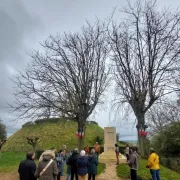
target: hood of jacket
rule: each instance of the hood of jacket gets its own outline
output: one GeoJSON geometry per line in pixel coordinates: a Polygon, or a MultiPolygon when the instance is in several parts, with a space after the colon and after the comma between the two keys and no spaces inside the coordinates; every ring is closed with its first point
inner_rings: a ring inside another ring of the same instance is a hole
{"type": "Polygon", "coordinates": [[[48,150],[44,152],[43,153],[43,161],[47,161],[51,159],[54,159],[55,157],[55,155],[53,151],[49,150],[48,150]]]}

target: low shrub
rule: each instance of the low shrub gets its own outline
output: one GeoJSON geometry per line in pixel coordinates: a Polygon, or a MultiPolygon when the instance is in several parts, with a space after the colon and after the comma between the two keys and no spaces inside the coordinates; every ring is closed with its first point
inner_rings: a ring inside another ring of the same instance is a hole
{"type": "MultiPolygon", "coordinates": [[[[152,178],[151,179],[151,175],[148,168],[147,170],[146,167],[145,168],[147,161],[148,160],[141,159],[139,159],[139,167],[137,172],[138,176],[138,180],[151,180],[152,178]]],[[[161,165],[160,168],[160,172],[161,180],[179,180],[180,178],[180,174],[165,167],[161,165]]],[[[128,165],[126,164],[121,164],[119,165],[118,165],[116,170],[118,177],[119,177],[123,180],[127,180],[130,176],[130,169],[128,165]]]]}
{"type": "Polygon", "coordinates": [[[164,166],[169,168],[175,171],[180,173],[180,158],[178,157],[166,157],[168,158],[164,157],[161,157],[160,159],[160,163],[164,166]]]}

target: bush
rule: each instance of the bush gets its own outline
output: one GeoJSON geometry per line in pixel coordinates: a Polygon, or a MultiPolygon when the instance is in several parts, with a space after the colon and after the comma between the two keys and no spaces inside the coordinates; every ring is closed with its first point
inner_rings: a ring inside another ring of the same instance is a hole
{"type": "Polygon", "coordinates": [[[35,155],[36,155],[36,159],[39,159],[41,155],[44,151],[42,150],[36,150],[35,155]]]}
{"type": "MultiPolygon", "coordinates": [[[[151,175],[149,171],[149,169],[145,168],[147,161],[148,160],[140,159],[139,157],[139,167],[137,172],[138,176],[138,180],[152,180],[151,175]]],[[[165,167],[161,166],[160,167],[160,172],[161,180],[179,180],[180,178],[180,174],[165,167]]],[[[129,176],[130,178],[130,169],[128,165],[126,164],[121,164],[119,165],[118,165],[116,169],[118,177],[120,177],[122,180],[127,179],[128,179],[129,176]]]]}
{"type": "Polygon", "coordinates": [[[169,168],[175,171],[180,173],[180,158],[176,157],[171,157],[165,158],[167,157],[164,157],[160,158],[160,163],[164,166],[169,168]]]}

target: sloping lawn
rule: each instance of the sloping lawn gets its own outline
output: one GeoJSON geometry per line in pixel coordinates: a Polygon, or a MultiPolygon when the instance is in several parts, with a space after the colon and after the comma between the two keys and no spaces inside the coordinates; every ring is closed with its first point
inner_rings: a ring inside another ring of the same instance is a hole
{"type": "MultiPolygon", "coordinates": [[[[162,166],[160,166],[160,172],[161,180],[180,180],[180,173],[178,173],[167,168],[162,166]]],[[[152,179],[150,174],[149,169],[146,169],[146,163],[147,161],[143,159],[139,159],[139,165],[138,174],[139,180],[150,180],[152,179]]],[[[116,171],[117,169],[117,173],[118,177],[119,177],[123,180],[128,180],[129,178],[130,170],[127,164],[120,164],[119,166],[118,164],[116,171]]]]}
{"type": "Polygon", "coordinates": [[[8,172],[12,171],[17,170],[19,165],[20,161],[24,160],[26,155],[24,152],[3,152],[2,154],[1,152],[0,167],[0,172],[8,172]]]}
{"type": "MultiPolygon", "coordinates": [[[[4,146],[2,147],[2,151],[5,152],[9,151],[10,152],[17,152],[22,151],[26,152],[32,150],[32,146],[28,145],[26,137],[31,136],[35,136],[40,137],[39,142],[38,140],[37,148],[41,150],[47,150],[45,149],[55,148],[59,151],[65,143],[66,144],[68,149],[73,149],[77,147],[77,138],[75,134],[77,130],[77,124],[76,122],[68,121],[59,121],[57,122],[45,122],[40,124],[36,124],[25,127],[22,128],[15,133],[11,136],[8,139],[4,146]]],[[[84,140],[84,145],[89,145],[89,147],[93,147],[95,142],[95,137],[99,136],[99,137],[103,138],[104,136],[104,130],[99,126],[95,124],[88,124],[87,127],[86,132],[86,136],[84,140]]]]}

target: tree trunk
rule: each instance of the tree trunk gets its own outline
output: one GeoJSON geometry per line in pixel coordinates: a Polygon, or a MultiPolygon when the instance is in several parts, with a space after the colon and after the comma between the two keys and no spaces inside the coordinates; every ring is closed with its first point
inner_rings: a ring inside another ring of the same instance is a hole
{"type": "Polygon", "coordinates": [[[80,138],[82,137],[78,138],[78,148],[79,152],[84,149],[84,138],[80,138]]]}
{"type": "Polygon", "coordinates": [[[143,114],[139,113],[140,114],[136,115],[139,127],[138,129],[137,127],[138,139],[138,144],[140,153],[143,158],[145,154],[144,146],[145,138],[145,137],[140,135],[139,132],[139,130],[143,130],[143,128],[145,124],[145,114],[141,113],[143,114]]]}
{"type": "Polygon", "coordinates": [[[84,135],[84,138],[80,137],[78,139],[78,150],[80,151],[84,149],[84,142],[85,134],[86,126],[87,108],[86,103],[82,103],[82,105],[81,103],[79,108],[78,123],[78,130],[82,133],[83,131],[84,135]]]}

